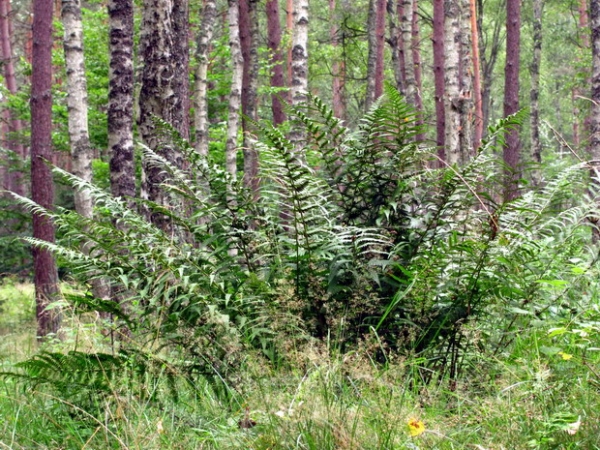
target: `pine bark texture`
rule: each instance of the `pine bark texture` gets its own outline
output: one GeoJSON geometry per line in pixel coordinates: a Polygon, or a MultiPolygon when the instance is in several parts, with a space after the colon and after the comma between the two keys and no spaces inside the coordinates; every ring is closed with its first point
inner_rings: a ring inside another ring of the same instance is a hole
{"type": "Polygon", "coordinates": [[[194,119],[195,129],[195,148],[198,153],[204,157],[208,157],[209,139],[208,98],[208,75],[210,44],[213,38],[213,33],[216,20],[216,4],[215,0],[206,0],[201,13],[202,20],[197,39],[197,47],[196,51],[197,65],[195,76],[194,103],[195,111],[194,119]]]}
{"type": "MultiPolygon", "coordinates": [[[[281,46],[281,38],[282,34],[279,13],[279,4],[278,0],[267,0],[266,6],[268,37],[268,46],[270,53],[271,73],[270,82],[272,88],[278,91],[285,87],[283,57],[281,46]]],[[[279,92],[271,95],[271,103],[274,125],[279,125],[285,121],[286,117],[283,108],[282,100],[285,96],[283,92],[279,92]]]]}
{"type": "Polygon", "coordinates": [[[445,0],[444,9],[444,46],[445,66],[444,70],[446,94],[445,97],[445,138],[446,162],[451,165],[462,162],[460,142],[461,116],[460,109],[461,105],[460,94],[459,74],[460,56],[460,13],[459,0],[445,0]]]}
{"type": "Polygon", "coordinates": [[[226,169],[234,180],[237,176],[237,140],[239,125],[239,117],[241,105],[241,97],[244,62],[241,49],[239,31],[239,9],[238,0],[228,0],[229,41],[232,63],[232,72],[231,85],[229,97],[229,107],[226,146],[226,169]]]}
{"type": "Polygon", "coordinates": [[[434,99],[435,103],[436,119],[436,143],[440,162],[446,160],[445,151],[445,80],[444,69],[445,65],[444,48],[444,0],[434,0],[433,8],[433,63],[435,91],[434,99]]]}
{"type": "MultiPolygon", "coordinates": [[[[45,208],[52,209],[54,192],[51,170],[46,162],[51,160],[53,152],[51,135],[52,131],[52,37],[53,2],[42,0],[33,0],[33,24],[32,29],[33,41],[32,56],[31,113],[31,177],[33,201],[45,208]]],[[[60,325],[60,317],[56,309],[46,310],[47,305],[57,299],[59,292],[57,268],[53,255],[43,248],[33,247],[35,296],[36,298],[37,336],[41,338],[51,333],[57,333],[60,325]]],[[[55,232],[53,224],[50,219],[39,214],[33,214],[33,237],[50,242],[54,242],[55,232]]]]}
{"type": "Polygon", "coordinates": [[[254,198],[258,198],[259,186],[258,169],[258,153],[256,147],[254,124],[258,119],[258,46],[259,42],[258,5],[258,0],[239,0],[239,12],[240,42],[243,59],[242,91],[241,95],[242,113],[244,170],[243,182],[245,187],[253,193],[254,198]]]}
{"type": "MultiPolygon", "coordinates": [[[[6,88],[9,93],[14,94],[17,92],[17,82],[16,78],[13,58],[14,58],[11,41],[13,30],[10,14],[11,14],[10,0],[0,0],[0,33],[2,61],[6,88]]],[[[5,113],[6,132],[5,143],[6,148],[14,152],[20,159],[24,160],[26,156],[26,148],[13,137],[22,130],[22,123],[16,116],[14,111],[7,109],[5,113]]],[[[25,195],[25,184],[19,171],[11,172],[6,173],[5,188],[20,195],[25,195]]]]}
{"type": "MultiPolygon", "coordinates": [[[[531,80],[530,103],[531,150],[532,160],[535,164],[541,164],[541,156],[542,148],[540,136],[539,98],[540,90],[540,69],[542,46],[542,0],[533,0],[533,54],[530,69],[531,80]]],[[[540,173],[539,168],[535,168],[532,173],[532,179],[534,186],[540,185],[540,173]]]]}
{"type": "MultiPolygon", "coordinates": [[[[507,14],[506,31],[507,35],[506,50],[505,79],[504,102],[504,115],[505,117],[515,113],[519,110],[519,85],[520,31],[521,24],[520,15],[520,0],[507,0],[507,14]]],[[[517,182],[519,177],[518,169],[520,154],[520,145],[519,130],[517,126],[507,133],[506,142],[503,151],[503,157],[506,169],[505,178],[504,200],[508,201],[512,200],[518,196],[518,189],[517,182]]]]}
{"type": "MultiPolygon", "coordinates": [[[[181,154],[170,141],[169,133],[161,133],[156,126],[154,118],[161,119],[172,126],[182,137],[187,139],[189,130],[188,115],[189,108],[188,63],[188,21],[187,0],[143,0],[143,18],[140,42],[140,55],[144,63],[141,77],[139,130],[143,140],[147,146],[176,167],[182,167],[183,163],[181,154]]],[[[145,194],[149,200],[166,205],[168,201],[160,186],[165,179],[165,175],[162,169],[144,161],[145,187],[145,194]]],[[[151,219],[161,226],[164,218],[156,216],[151,219]]]]}

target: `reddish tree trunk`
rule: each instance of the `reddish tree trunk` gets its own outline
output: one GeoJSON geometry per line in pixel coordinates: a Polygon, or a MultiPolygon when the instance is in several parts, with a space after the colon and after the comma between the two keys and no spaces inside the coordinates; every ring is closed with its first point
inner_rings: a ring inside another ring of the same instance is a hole
{"type": "MultiPolygon", "coordinates": [[[[0,0],[0,30],[1,50],[4,69],[4,76],[7,90],[12,94],[17,93],[17,85],[14,67],[12,47],[11,43],[12,33],[12,25],[10,17],[10,0],[0,0]]],[[[22,130],[22,124],[20,120],[15,117],[15,113],[8,109],[5,112],[6,128],[5,126],[6,148],[12,151],[22,159],[26,158],[25,157],[26,148],[15,139],[15,134],[22,130]]],[[[25,195],[25,187],[20,173],[16,171],[7,173],[8,179],[7,188],[20,195],[25,195]]]]}
{"type": "Polygon", "coordinates": [[[434,0],[433,21],[433,49],[434,69],[435,91],[436,130],[436,141],[440,162],[446,160],[445,151],[445,122],[444,99],[445,86],[444,77],[445,77],[444,70],[444,0],[434,0]]]}
{"type": "MultiPolygon", "coordinates": [[[[507,0],[507,14],[506,31],[507,35],[506,52],[505,79],[504,104],[504,117],[508,116],[517,112],[519,108],[519,67],[520,45],[520,0],[507,0]]],[[[503,156],[506,167],[506,174],[504,198],[509,201],[517,197],[518,193],[518,189],[517,182],[519,177],[518,170],[520,149],[519,128],[515,127],[508,132],[504,149],[503,156]]]]}
{"type": "Polygon", "coordinates": [[[376,7],[376,21],[375,25],[376,43],[376,59],[375,70],[374,93],[374,98],[377,99],[381,96],[383,92],[384,70],[384,56],[385,34],[385,24],[386,2],[385,0],[377,0],[376,7]]]}
{"type": "MultiPolygon", "coordinates": [[[[33,23],[32,30],[33,38],[32,61],[31,109],[31,177],[33,201],[45,208],[52,209],[54,192],[51,170],[46,162],[52,159],[52,65],[52,36],[53,2],[45,0],[33,0],[33,23]]],[[[58,331],[60,318],[55,310],[46,310],[47,305],[56,299],[59,292],[57,269],[53,255],[43,248],[35,247],[33,251],[36,304],[36,314],[38,322],[37,336],[42,337],[58,331]]],[[[54,242],[55,234],[53,223],[50,219],[39,214],[33,214],[33,237],[45,241],[54,242]]]]}
{"type": "Polygon", "coordinates": [[[483,122],[482,99],[481,78],[479,52],[479,39],[477,23],[477,17],[475,0],[470,0],[471,28],[472,53],[473,65],[473,92],[475,112],[474,123],[474,148],[478,149],[481,144],[481,142],[483,135],[483,122]]]}
{"type": "MultiPolygon", "coordinates": [[[[279,4],[278,0],[268,0],[266,4],[267,23],[268,35],[268,46],[271,56],[271,87],[277,90],[281,89],[285,87],[284,78],[283,61],[283,57],[280,46],[281,42],[281,28],[279,14],[279,4]]],[[[271,98],[273,118],[274,125],[278,125],[284,122],[286,119],[281,99],[285,96],[283,92],[272,94],[271,98]]]]}
{"type": "MultiPolygon", "coordinates": [[[[412,27],[412,58],[414,70],[415,88],[414,99],[414,103],[418,116],[418,124],[422,126],[423,122],[422,114],[423,112],[422,89],[421,57],[420,50],[420,32],[418,18],[418,0],[414,0],[413,6],[412,27]]],[[[425,137],[423,133],[416,136],[417,141],[423,141],[425,137]]]]}

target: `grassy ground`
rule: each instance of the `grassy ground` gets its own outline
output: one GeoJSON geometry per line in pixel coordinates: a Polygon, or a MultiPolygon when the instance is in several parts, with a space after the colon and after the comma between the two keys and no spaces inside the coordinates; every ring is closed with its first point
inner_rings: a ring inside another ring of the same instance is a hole
{"type": "MultiPolygon", "coordinates": [[[[600,387],[597,375],[598,359],[592,349],[551,337],[545,329],[532,330],[522,332],[509,354],[482,362],[474,359],[455,385],[446,381],[424,388],[415,388],[415,360],[396,360],[384,365],[374,363],[368,350],[341,355],[323,345],[307,345],[292,356],[295,363],[279,369],[269,367],[258,358],[248,355],[238,386],[197,383],[192,387],[181,380],[177,381],[178,399],[171,397],[166,381],[115,382],[108,394],[94,396],[83,388],[66,394],[44,384],[33,385],[11,376],[0,377],[0,448],[23,449],[293,449],[590,449],[600,448],[600,387]]],[[[4,283],[0,289],[0,349],[3,371],[12,371],[14,363],[25,359],[35,352],[33,294],[30,284],[4,283]]],[[[98,348],[104,341],[93,320],[85,322],[68,322],[64,341],[52,349],[61,350],[98,348]]]]}

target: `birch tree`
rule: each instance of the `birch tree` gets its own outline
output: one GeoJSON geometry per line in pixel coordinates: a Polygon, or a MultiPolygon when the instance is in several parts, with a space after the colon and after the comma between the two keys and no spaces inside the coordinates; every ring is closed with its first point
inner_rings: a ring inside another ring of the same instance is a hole
{"type": "MultiPolygon", "coordinates": [[[[540,137],[539,100],[540,84],[540,69],[542,45],[542,0],[533,0],[533,55],[530,67],[531,80],[530,99],[530,116],[531,138],[531,154],[533,162],[537,164],[541,164],[541,153],[542,149],[540,137]]],[[[539,168],[535,168],[532,174],[532,179],[534,186],[540,185],[540,173],[539,168]]],[[[577,118],[574,118],[574,122],[577,123],[577,118]]]]}
{"type": "MultiPolygon", "coordinates": [[[[292,70],[291,99],[292,105],[299,107],[306,102],[308,90],[308,36],[309,14],[309,0],[294,0],[294,27],[292,39],[292,70]]],[[[298,126],[293,126],[289,138],[295,145],[296,150],[298,153],[304,144],[305,134],[302,128],[298,126]]]]}
{"type": "Polygon", "coordinates": [[[231,85],[229,97],[229,105],[227,131],[226,146],[226,169],[234,179],[237,177],[237,140],[239,125],[239,116],[241,104],[241,96],[243,72],[243,66],[244,62],[241,50],[239,32],[239,9],[238,0],[228,0],[229,41],[232,63],[232,68],[231,85]]]}
{"type": "Polygon", "coordinates": [[[444,9],[444,58],[445,62],[444,73],[445,88],[446,90],[444,107],[445,111],[445,152],[446,162],[451,165],[461,162],[461,153],[459,132],[461,127],[460,104],[459,68],[460,60],[460,10],[458,0],[445,0],[444,9]]]}
{"type": "MultiPolygon", "coordinates": [[[[592,181],[596,190],[600,185],[600,2],[592,1],[590,9],[591,43],[592,55],[591,102],[590,124],[591,130],[590,140],[591,174],[592,181]]],[[[598,242],[600,238],[599,218],[594,219],[593,236],[594,242],[598,242]]]]}
{"type": "Polygon", "coordinates": [[[194,117],[195,131],[195,148],[198,153],[204,157],[208,156],[209,139],[208,132],[208,74],[210,43],[212,41],[214,25],[216,20],[216,4],[215,0],[206,0],[201,12],[202,21],[198,32],[196,53],[197,65],[195,75],[194,100],[195,113],[194,117]]]}

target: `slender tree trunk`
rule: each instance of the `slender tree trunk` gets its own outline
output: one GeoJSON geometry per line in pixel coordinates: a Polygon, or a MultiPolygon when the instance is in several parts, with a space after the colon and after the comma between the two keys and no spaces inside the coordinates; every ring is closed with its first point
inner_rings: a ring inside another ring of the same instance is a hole
{"type": "MultiPolygon", "coordinates": [[[[169,133],[159,132],[155,122],[156,118],[162,119],[176,129],[183,138],[188,138],[189,127],[188,118],[189,109],[188,60],[187,0],[144,0],[142,29],[140,41],[140,53],[144,63],[139,103],[140,107],[140,119],[139,130],[142,138],[149,148],[178,168],[183,166],[182,156],[171,141],[169,133]]],[[[149,200],[165,205],[170,204],[160,186],[165,179],[164,170],[144,160],[144,194],[149,200]]],[[[150,219],[164,230],[169,231],[169,222],[164,215],[152,214],[150,219]]]]}
{"type": "MultiPolygon", "coordinates": [[[[505,76],[504,107],[504,117],[508,116],[517,112],[519,108],[519,74],[520,42],[520,0],[507,0],[507,15],[506,30],[507,34],[505,76]]],[[[510,201],[517,197],[518,193],[518,187],[517,183],[519,178],[518,169],[520,154],[520,148],[519,129],[516,127],[508,132],[504,149],[503,156],[506,169],[505,191],[504,196],[505,201],[510,201]]]]}
{"type": "Polygon", "coordinates": [[[346,112],[345,95],[345,63],[343,59],[339,57],[337,52],[340,28],[339,27],[339,20],[336,9],[336,0],[329,0],[329,16],[331,25],[330,28],[330,38],[331,44],[334,49],[334,60],[332,64],[332,107],[334,116],[341,119],[345,119],[346,112]]]}
{"type": "MultiPolygon", "coordinates": [[[[47,164],[52,158],[52,57],[52,35],[53,3],[45,0],[33,0],[33,32],[31,103],[31,170],[32,200],[46,209],[52,209],[54,192],[51,170],[47,164]]],[[[58,275],[55,261],[53,255],[43,248],[35,247],[33,251],[34,267],[34,278],[36,302],[36,315],[38,323],[37,336],[41,338],[51,333],[57,333],[60,325],[60,317],[56,309],[46,310],[48,304],[56,300],[59,294],[58,275]]],[[[39,214],[33,213],[33,237],[39,239],[54,243],[55,233],[53,224],[50,219],[39,214]]]]}
{"type": "MultiPolygon", "coordinates": [[[[294,33],[294,0],[286,0],[286,28],[288,36],[292,37],[294,33]]],[[[293,63],[292,50],[293,44],[289,46],[287,53],[287,85],[291,87],[292,83],[292,67],[293,63]]],[[[288,96],[290,100],[287,100],[291,103],[291,90],[288,96]]]]}
{"type": "Polygon", "coordinates": [[[412,51],[413,45],[412,26],[413,24],[414,0],[403,0],[402,5],[402,14],[400,24],[402,46],[404,54],[405,70],[405,77],[404,94],[407,101],[414,106],[416,106],[415,93],[416,95],[416,83],[414,65],[414,52],[412,51]]]}
{"type": "MultiPolygon", "coordinates": [[[[423,123],[423,111],[422,88],[421,56],[420,49],[420,34],[418,16],[418,0],[413,0],[412,33],[412,58],[414,70],[415,87],[414,100],[415,108],[418,115],[417,124],[421,126],[423,123]]],[[[418,142],[425,140],[425,135],[421,133],[415,137],[418,142]]]]}
{"type": "MultiPolygon", "coordinates": [[[[590,15],[592,58],[592,71],[591,98],[592,102],[590,118],[591,135],[590,140],[591,172],[591,176],[594,189],[597,191],[600,186],[600,2],[591,0],[590,15]]],[[[600,223],[597,216],[593,224],[593,239],[596,244],[600,240],[600,223]]]]}
{"type": "MultiPolygon", "coordinates": [[[[279,91],[285,87],[283,67],[283,57],[281,49],[281,28],[279,14],[279,4],[278,0],[267,0],[266,6],[268,35],[268,47],[270,51],[271,57],[270,61],[272,66],[271,73],[271,87],[279,91]]],[[[273,118],[273,122],[276,126],[282,124],[286,119],[282,103],[283,92],[280,92],[271,96],[273,118]]]]}
{"type": "Polygon", "coordinates": [[[434,76],[435,92],[436,130],[436,143],[440,162],[446,160],[445,143],[445,80],[444,33],[444,0],[434,0],[433,21],[433,54],[434,76]]]}
{"type": "Polygon", "coordinates": [[[473,113],[473,73],[472,52],[471,31],[470,0],[461,0],[460,5],[460,59],[459,74],[460,92],[459,96],[460,128],[459,132],[461,161],[463,163],[467,162],[474,156],[473,145],[472,125],[473,113]]]}
{"type": "Polygon", "coordinates": [[[367,62],[366,87],[365,108],[368,112],[375,100],[375,85],[377,65],[377,36],[376,32],[377,18],[377,0],[369,0],[367,27],[367,35],[368,51],[367,62]]]}
{"type": "MultiPolygon", "coordinates": [[[[572,93],[573,117],[572,121],[573,125],[573,138],[572,140],[575,147],[579,147],[582,139],[582,130],[584,134],[589,134],[589,121],[586,117],[583,122],[583,128],[580,123],[581,119],[580,117],[581,87],[578,82],[573,86],[572,93]]],[[[588,10],[587,5],[587,0],[579,0],[578,10],[579,20],[580,46],[585,49],[589,49],[590,45],[588,10]]],[[[585,84],[587,85],[591,84],[588,78],[585,84]]]]}
{"type": "Polygon", "coordinates": [[[258,40],[259,36],[257,8],[258,4],[257,0],[239,0],[239,20],[240,42],[243,59],[243,69],[241,101],[242,105],[243,150],[244,158],[244,186],[252,192],[255,199],[259,197],[259,180],[258,175],[259,167],[258,154],[256,149],[253,123],[258,119],[258,98],[257,94],[258,88],[258,40]]]}
{"type": "Polygon", "coordinates": [[[376,40],[376,57],[375,76],[374,95],[375,99],[379,98],[383,92],[384,70],[384,57],[385,35],[385,24],[386,2],[385,0],[377,0],[376,9],[376,22],[375,26],[376,40]]]}
{"type": "Polygon", "coordinates": [[[471,22],[470,25],[472,49],[473,69],[473,94],[475,111],[474,112],[474,137],[473,141],[475,150],[480,147],[483,135],[483,121],[482,100],[481,77],[480,61],[479,40],[479,36],[477,22],[477,16],[475,0],[470,0],[469,5],[471,22]]]}
{"type": "MultiPolygon", "coordinates": [[[[485,40],[486,45],[480,47],[480,58],[482,74],[482,103],[483,125],[484,130],[488,125],[490,120],[492,100],[491,95],[493,75],[494,70],[501,47],[501,32],[503,28],[501,19],[493,21],[492,37],[485,40]],[[486,55],[489,49],[489,56],[486,55]]],[[[483,12],[483,0],[478,0],[478,30],[480,34],[482,30],[483,12]]],[[[497,7],[498,8],[493,17],[499,17],[505,9],[506,4],[506,0],[501,0],[497,7]]]]}
{"type": "MultiPolygon", "coordinates": [[[[531,79],[530,102],[531,151],[533,164],[541,164],[541,157],[542,147],[540,137],[539,100],[540,86],[540,69],[542,45],[542,0],[533,0],[533,55],[530,69],[531,79]]],[[[541,179],[540,169],[537,166],[532,173],[533,186],[539,186],[541,179]]],[[[578,122],[576,116],[573,123],[578,122]]]]}
{"type": "Polygon", "coordinates": [[[216,4],[215,0],[205,0],[204,6],[201,14],[202,20],[197,40],[197,66],[195,76],[195,87],[194,98],[195,114],[194,118],[196,138],[195,144],[195,148],[198,153],[204,157],[208,156],[209,139],[208,128],[209,124],[208,117],[208,74],[210,43],[212,41],[214,24],[216,20],[216,4]]]}
{"type": "MultiPolygon", "coordinates": [[[[309,0],[294,0],[294,30],[292,42],[292,83],[291,87],[292,103],[295,107],[300,107],[307,101],[308,87],[308,35],[309,13],[309,0]]],[[[294,144],[296,152],[299,155],[304,145],[305,137],[305,132],[302,127],[297,125],[292,128],[289,137],[294,144]]]]}
{"type": "Polygon", "coordinates": [[[241,49],[239,33],[239,9],[238,0],[228,0],[229,10],[229,40],[232,63],[232,77],[231,88],[229,98],[229,109],[226,148],[226,169],[234,179],[237,177],[237,140],[239,125],[239,118],[241,103],[241,98],[243,71],[244,62],[241,49]]]}
{"type": "MultiPolygon", "coordinates": [[[[11,40],[13,35],[10,14],[10,0],[0,0],[0,34],[5,83],[7,89],[10,94],[15,94],[17,91],[17,83],[15,73],[11,40]]],[[[5,115],[7,136],[6,137],[6,148],[12,151],[23,160],[26,158],[26,147],[19,142],[15,135],[21,132],[23,127],[21,122],[16,116],[14,111],[7,109],[5,115]]],[[[12,172],[9,171],[6,175],[8,179],[7,188],[12,191],[20,195],[25,195],[25,184],[20,172],[16,171],[12,172]]]]}
{"type": "Polygon", "coordinates": [[[109,24],[109,46],[110,60],[109,83],[108,124],[108,145],[110,153],[110,171],[111,191],[113,196],[127,199],[131,208],[135,207],[134,201],[136,197],[134,148],[133,135],[133,107],[134,85],[133,52],[134,25],[133,0],[109,0],[108,4],[109,24]]]}
{"type": "Polygon", "coordinates": [[[401,42],[400,29],[398,23],[402,15],[401,8],[401,0],[387,0],[387,10],[389,34],[388,45],[389,43],[391,49],[392,63],[396,85],[396,89],[400,92],[404,92],[405,76],[404,57],[404,53],[401,49],[402,41],[401,42]]]}
{"type": "MultiPolygon", "coordinates": [[[[85,74],[85,70],[82,21],[80,0],[62,0],[61,14],[64,31],[64,37],[63,42],[66,66],[67,88],[68,128],[70,141],[72,161],[72,170],[75,175],[88,182],[92,182],[92,161],[93,155],[89,137],[88,120],[87,84],[85,74]]],[[[86,189],[77,189],[74,193],[74,202],[77,213],[88,219],[93,219],[93,201],[90,191],[86,189]]],[[[106,280],[101,278],[95,278],[91,281],[93,295],[97,298],[110,299],[110,289],[106,280]]],[[[82,249],[85,254],[89,253],[89,245],[84,243],[82,249]]]]}
{"type": "Polygon", "coordinates": [[[445,15],[444,28],[445,83],[446,90],[445,103],[445,132],[446,162],[451,165],[460,163],[462,159],[461,156],[460,137],[459,133],[461,128],[461,106],[459,77],[460,55],[460,10],[458,0],[445,0],[444,11],[445,15]]]}

